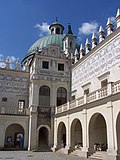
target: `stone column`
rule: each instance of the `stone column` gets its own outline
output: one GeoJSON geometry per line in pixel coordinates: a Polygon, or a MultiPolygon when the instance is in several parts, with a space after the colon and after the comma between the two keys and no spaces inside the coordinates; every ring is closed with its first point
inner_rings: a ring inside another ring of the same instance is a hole
{"type": "Polygon", "coordinates": [[[52,150],[54,153],[57,149],[57,118],[54,118],[54,144],[52,148],[52,150]]]}
{"type": "Polygon", "coordinates": [[[83,151],[82,155],[83,157],[87,157],[88,155],[88,135],[87,122],[87,111],[85,108],[83,111],[83,129],[82,133],[83,139],[83,144],[82,153],[83,151]]]}
{"type": "Polygon", "coordinates": [[[107,125],[107,134],[108,146],[106,159],[109,160],[116,160],[117,152],[115,148],[115,140],[114,129],[113,114],[113,107],[112,102],[108,102],[107,104],[108,114],[109,115],[108,118],[109,118],[106,125],[107,125]]]}
{"type": "Polygon", "coordinates": [[[1,120],[0,121],[0,149],[3,149],[4,147],[5,134],[4,129],[5,121],[1,120]]]}
{"type": "Polygon", "coordinates": [[[37,113],[36,112],[32,112],[30,113],[29,126],[29,136],[28,147],[28,151],[36,149],[37,147],[36,135],[37,129],[37,113]]]}
{"type": "Polygon", "coordinates": [[[56,90],[54,82],[53,82],[51,86],[51,91],[50,100],[51,112],[51,132],[50,136],[51,134],[50,141],[50,146],[53,146],[54,142],[54,130],[57,129],[53,126],[55,125],[54,122],[54,117],[52,115],[54,115],[55,111],[56,101],[56,90]]]}
{"type": "Polygon", "coordinates": [[[32,105],[39,105],[39,88],[38,84],[34,83],[32,83],[32,98],[31,96],[32,100],[32,105]]]}
{"type": "Polygon", "coordinates": [[[71,146],[70,143],[71,138],[70,137],[70,130],[69,119],[69,115],[66,116],[66,123],[67,121],[66,125],[67,123],[66,130],[66,140],[65,153],[68,154],[69,154],[70,146],[71,146]]]}
{"type": "Polygon", "coordinates": [[[29,141],[28,137],[29,139],[28,128],[29,123],[27,121],[25,125],[25,129],[24,142],[24,148],[27,149],[28,147],[28,139],[29,141]]]}

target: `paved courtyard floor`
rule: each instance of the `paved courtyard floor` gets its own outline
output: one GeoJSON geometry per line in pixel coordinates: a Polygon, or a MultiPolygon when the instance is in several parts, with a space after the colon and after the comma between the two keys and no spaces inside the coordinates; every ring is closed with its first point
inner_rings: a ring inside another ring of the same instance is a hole
{"type": "MultiPolygon", "coordinates": [[[[48,152],[36,152],[20,151],[0,151],[0,160],[89,160],[89,159],[85,158],[77,157],[79,156],[67,155],[58,153],[48,152]]],[[[91,158],[90,160],[93,160],[91,158]]]]}

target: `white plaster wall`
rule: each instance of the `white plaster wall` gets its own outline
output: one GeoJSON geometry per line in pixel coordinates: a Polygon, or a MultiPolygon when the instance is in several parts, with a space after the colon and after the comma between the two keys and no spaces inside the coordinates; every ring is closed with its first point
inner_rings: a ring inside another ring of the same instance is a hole
{"type": "Polygon", "coordinates": [[[100,81],[98,77],[101,76],[109,71],[110,73],[109,77],[107,77],[108,79],[108,81],[113,82],[120,80],[120,74],[118,74],[120,71],[119,63],[120,61],[120,47],[119,49],[120,42],[120,38],[119,33],[120,35],[119,31],[118,34],[117,34],[108,41],[106,42],[99,48],[94,52],[87,54],[91,54],[89,56],[87,55],[86,54],[87,58],[82,61],[82,59],[78,65],[73,65],[72,72],[72,91],[77,90],[76,97],[77,98],[83,96],[84,91],[82,87],[83,86],[88,83],[90,82],[91,83],[90,88],[90,92],[91,92],[95,90],[100,89],[101,85],[101,79],[100,81]]]}

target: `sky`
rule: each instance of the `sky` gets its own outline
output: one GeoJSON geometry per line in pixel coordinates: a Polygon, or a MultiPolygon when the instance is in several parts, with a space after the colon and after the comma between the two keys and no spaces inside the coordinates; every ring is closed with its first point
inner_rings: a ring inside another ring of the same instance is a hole
{"type": "Polygon", "coordinates": [[[0,0],[0,61],[4,60],[9,57],[11,61],[15,62],[18,57],[21,62],[31,45],[37,40],[43,36],[49,34],[49,29],[48,31],[49,25],[56,21],[55,20],[58,16],[58,22],[62,24],[65,28],[64,33],[66,33],[68,24],[69,23],[71,24],[73,33],[74,35],[78,36],[77,40],[79,44],[85,44],[85,40],[88,36],[90,42],[93,31],[97,35],[100,25],[102,25],[105,31],[107,21],[108,17],[110,17],[115,26],[115,18],[118,8],[120,8],[120,0],[73,0],[17,0],[0,0]]]}

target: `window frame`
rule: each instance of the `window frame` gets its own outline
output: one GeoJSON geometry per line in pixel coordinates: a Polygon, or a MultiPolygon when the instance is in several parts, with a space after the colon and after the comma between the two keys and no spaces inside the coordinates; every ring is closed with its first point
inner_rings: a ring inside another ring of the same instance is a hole
{"type": "Polygon", "coordinates": [[[45,69],[49,69],[49,61],[42,61],[42,68],[45,69]],[[45,63],[46,63],[46,64],[45,65],[45,63]],[[46,65],[47,65],[47,66],[46,67],[46,65]]]}
{"type": "Polygon", "coordinates": [[[65,71],[64,63],[58,63],[58,71],[65,71]]]}
{"type": "Polygon", "coordinates": [[[25,108],[25,100],[20,100],[22,99],[18,100],[18,110],[19,112],[23,112],[25,108]],[[23,101],[23,105],[22,103],[23,101]]]}

